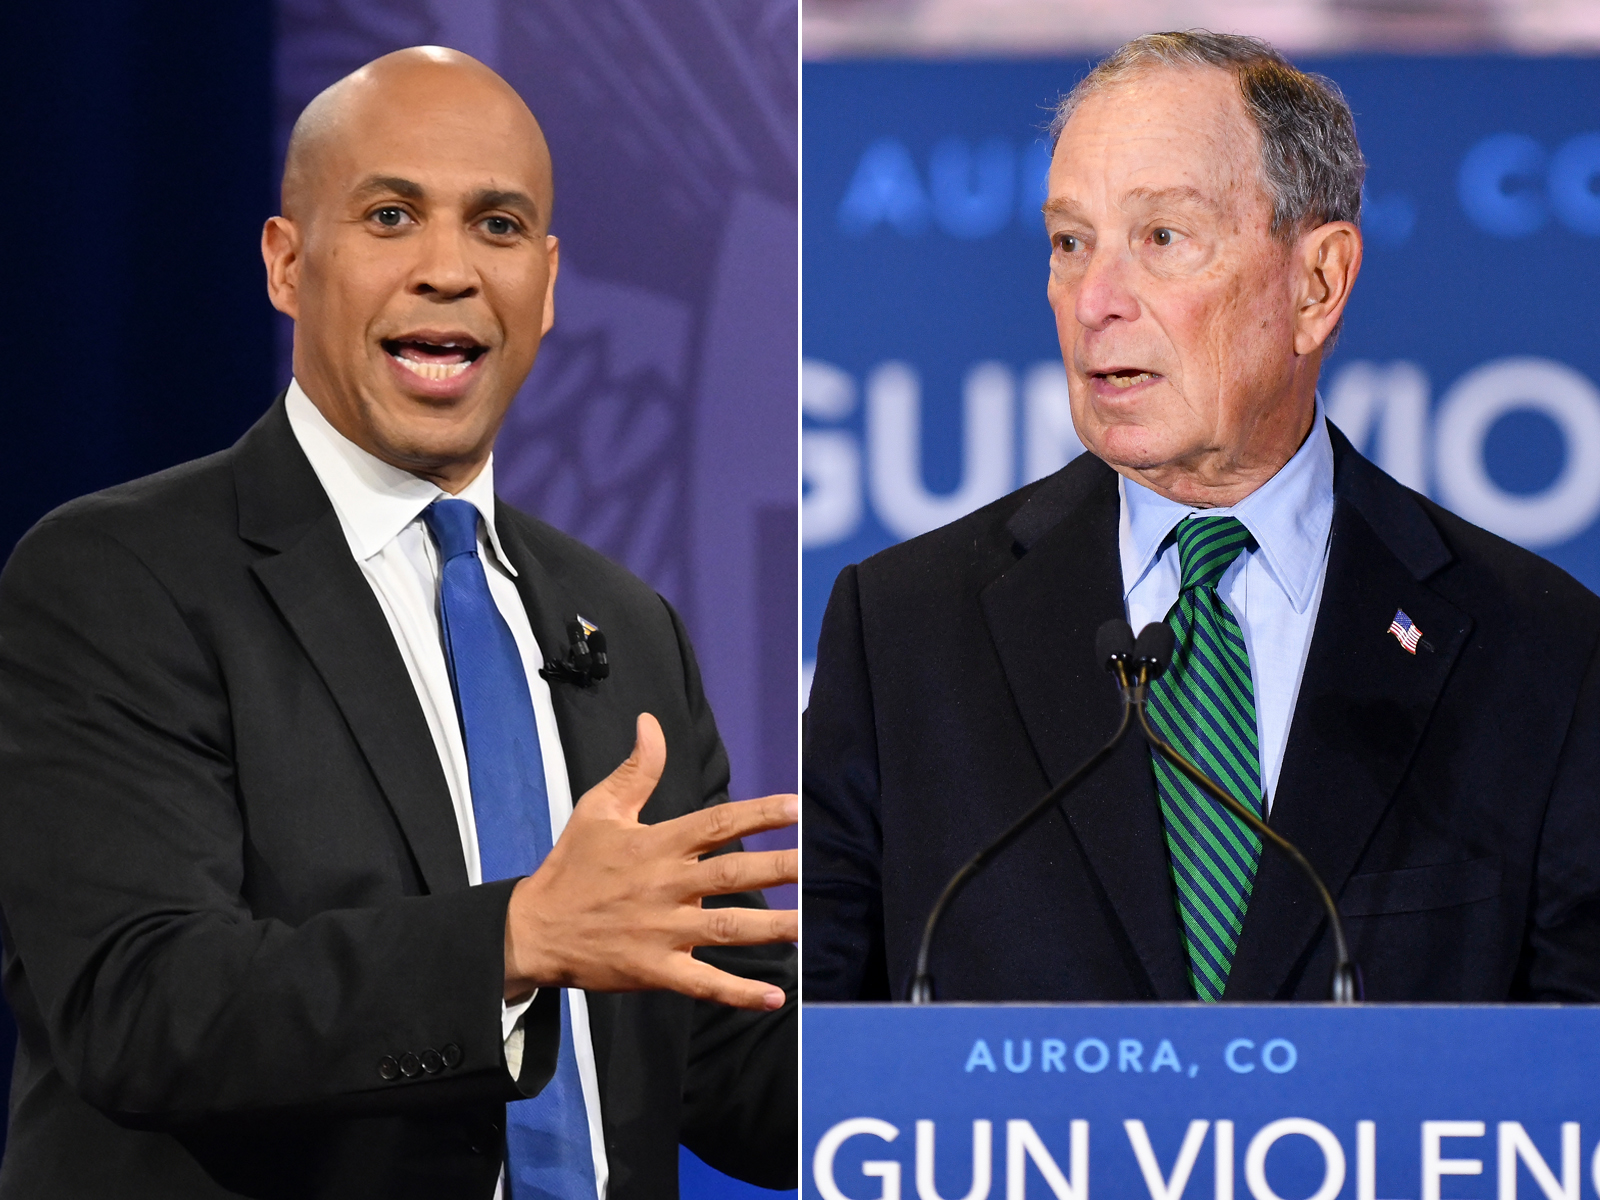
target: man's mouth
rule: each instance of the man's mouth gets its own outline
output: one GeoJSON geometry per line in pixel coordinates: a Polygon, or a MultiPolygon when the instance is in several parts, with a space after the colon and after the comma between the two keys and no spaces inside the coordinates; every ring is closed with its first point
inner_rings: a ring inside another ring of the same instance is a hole
{"type": "Polygon", "coordinates": [[[1095,378],[1104,380],[1119,389],[1128,389],[1150,381],[1158,377],[1155,372],[1131,369],[1120,369],[1112,371],[1092,373],[1095,378]]]}
{"type": "Polygon", "coordinates": [[[450,379],[463,373],[489,349],[470,338],[454,336],[435,338],[429,337],[410,337],[383,341],[382,347],[394,360],[421,379],[439,381],[450,379]]]}

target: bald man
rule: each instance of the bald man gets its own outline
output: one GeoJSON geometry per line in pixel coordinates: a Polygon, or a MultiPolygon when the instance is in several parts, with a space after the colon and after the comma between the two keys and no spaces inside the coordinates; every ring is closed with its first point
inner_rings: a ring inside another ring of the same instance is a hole
{"type": "Polygon", "coordinates": [[[738,837],[793,823],[794,797],[728,802],[728,766],[681,621],[666,602],[612,562],[494,498],[492,442],[552,323],[557,262],[551,165],[540,127],[512,89],[478,62],[426,47],[383,57],[318,96],[296,125],[285,170],[282,209],[261,239],[272,303],[295,321],[294,380],[255,427],[226,452],[65,505],[29,532],[0,576],[0,908],[5,988],[20,1030],[0,1197],[530,1197],[595,1200],[675,1196],[679,1142],[723,1170],[766,1187],[793,1186],[796,1133],[793,913],[766,911],[758,889],[796,879],[794,852],[743,853],[738,837]]]}

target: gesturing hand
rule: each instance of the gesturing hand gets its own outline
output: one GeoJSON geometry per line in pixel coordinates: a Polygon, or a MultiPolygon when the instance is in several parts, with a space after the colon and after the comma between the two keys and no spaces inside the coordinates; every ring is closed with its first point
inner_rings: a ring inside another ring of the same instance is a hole
{"type": "Polygon", "coordinates": [[[722,804],[654,825],[641,825],[637,816],[662,776],[667,748],[658,721],[647,712],[638,717],[635,748],[629,758],[579,800],[562,834],[536,872],[515,885],[509,907],[505,935],[506,999],[513,1002],[540,986],[576,987],[603,992],[662,988],[747,1009],[778,1009],[785,993],[770,984],[729,974],[690,956],[696,946],[761,944],[798,939],[796,911],[701,907],[700,899],[798,881],[797,850],[728,853],[702,861],[700,856],[744,835],[794,825],[799,808],[796,796],[782,795],[722,804]]]}

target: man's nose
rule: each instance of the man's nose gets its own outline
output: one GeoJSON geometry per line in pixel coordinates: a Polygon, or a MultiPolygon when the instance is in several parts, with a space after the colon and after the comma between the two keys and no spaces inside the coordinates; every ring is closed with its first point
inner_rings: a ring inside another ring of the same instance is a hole
{"type": "Polygon", "coordinates": [[[1092,330],[1102,330],[1114,320],[1136,320],[1140,314],[1140,307],[1130,284],[1131,261],[1126,251],[1121,249],[1097,248],[1090,254],[1089,261],[1078,287],[1075,306],[1075,317],[1081,325],[1092,330]]]}
{"type": "Polygon", "coordinates": [[[421,256],[413,272],[410,289],[418,295],[436,295],[445,299],[458,299],[475,295],[481,282],[469,252],[469,233],[443,224],[437,224],[425,231],[421,240],[421,256]]]}

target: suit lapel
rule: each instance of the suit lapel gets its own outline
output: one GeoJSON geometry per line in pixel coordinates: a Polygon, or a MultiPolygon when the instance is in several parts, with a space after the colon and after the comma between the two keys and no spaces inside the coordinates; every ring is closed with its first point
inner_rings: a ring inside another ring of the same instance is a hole
{"type": "Polygon", "coordinates": [[[271,552],[253,565],[254,572],[334,698],[392,810],[430,892],[448,892],[469,886],[453,805],[433,741],[410,678],[383,613],[353,557],[332,506],[293,435],[281,399],[240,443],[235,464],[241,537],[271,552]]]}
{"type": "MultiPolygon", "coordinates": [[[[1472,624],[1469,618],[1423,582],[1452,558],[1426,514],[1407,491],[1361,458],[1336,429],[1331,429],[1335,447],[1335,509],[1326,579],[1270,818],[1272,825],[1303,851],[1336,899],[1399,787],[1472,624]],[[1409,655],[1386,630],[1397,609],[1403,609],[1423,632],[1427,645],[1409,655]]],[[[1292,864],[1268,848],[1264,850],[1224,999],[1255,1000],[1276,997],[1285,989],[1324,924],[1324,913],[1309,884],[1292,864]]]]}
{"type": "MultiPolygon", "coordinates": [[[[569,645],[566,625],[580,614],[606,631],[605,606],[602,597],[574,595],[545,565],[515,512],[502,503],[497,504],[497,528],[503,548],[517,573],[515,581],[542,654],[548,659],[564,659],[569,645]]],[[[595,736],[595,730],[627,729],[627,746],[632,747],[632,715],[622,711],[616,685],[604,681],[589,688],[555,680],[549,685],[574,802],[587,790],[614,770],[621,759],[604,757],[615,752],[615,738],[595,736]]]]}
{"type": "MultiPolygon", "coordinates": [[[[1040,487],[1007,525],[1023,552],[1018,562],[983,590],[980,602],[1009,687],[1030,740],[1052,786],[1100,747],[1115,728],[1119,710],[1114,686],[1094,660],[1094,637],[1101,623],[1124,614],[1118,546],[1119,499],[1114,472],[1086,454],[1040,487]]],[[[1181,933],[1172,898],[1165,844],[1147,751],[1135,733],[1109,762],[1062,801],[1061,809],[1137,955],[1158,998],[1181,999],[1190,997],[1181,933]]]]}

